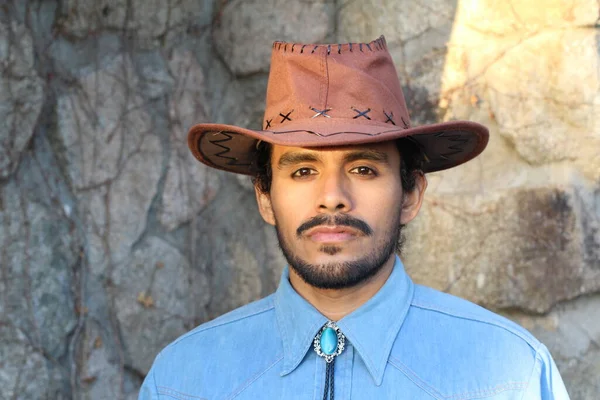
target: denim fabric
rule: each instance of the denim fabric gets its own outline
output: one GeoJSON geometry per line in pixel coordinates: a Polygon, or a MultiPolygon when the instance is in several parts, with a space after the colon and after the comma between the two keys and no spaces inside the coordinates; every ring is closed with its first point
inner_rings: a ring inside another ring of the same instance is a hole
{"type": "MultiPolygon", "coordinates": [[[[335,398],[340,400],[351,399],[427,399],[450,400],[486,399],[500,400],[568,399],[561,377],[547,349],[527,331],[508,320],[462,299],[414,284],[405,272],[401,261],[397,258],[392,274],[376,295],[358,309],[337,322],[346,339],[346,348],[335,362],[335,398]]],[[[285,268],[276,293],[201,325],[173,342],[158,355],[141,389],[139,399],[223,400],[232,399],[322,399],[325,380],[325,361],[317,356],[312,347],[313,337],[328,320],[294,291],[288,280],[289,274],[285,268]]]]}

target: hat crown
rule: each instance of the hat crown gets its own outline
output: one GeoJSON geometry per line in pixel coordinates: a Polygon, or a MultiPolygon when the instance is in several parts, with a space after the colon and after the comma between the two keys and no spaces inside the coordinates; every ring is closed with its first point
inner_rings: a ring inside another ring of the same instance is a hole
{"type": "Polygon", "coordinates": [[[487,128],[477,123],[466,121],[451,121],[411,128],[405,100],[395,67],[386,45],[386,40],[382,37],[369,43],[325,44],[311,44],[275,42],[273,46],[264,118],[261,131],[226,124],[202,123],[192,126],[188,134],[188,144],[194,156],[200,161],[210,166],[232,172],[253,175],[259,167],[258,143],[263,142],[274,145],[316,148],[357,145],[404,139],[410,141],[416,155],[424,161],[422,168],[424,172],[440,171],[464,163],[481,153],[487,144],[489,135],[487,128]]]}
{"type": "Polygon", "coordinates": [[[273,44],[270,73],[267,89],[266,106],[262,129],[280,132],[290,129],[308,119],[343,119],[361,124],[394,125],[405,128],[410,127],[410,119],[398,77],[383,36],[369,43],[325,44],[321,45],[279,42],[273,44]]]}

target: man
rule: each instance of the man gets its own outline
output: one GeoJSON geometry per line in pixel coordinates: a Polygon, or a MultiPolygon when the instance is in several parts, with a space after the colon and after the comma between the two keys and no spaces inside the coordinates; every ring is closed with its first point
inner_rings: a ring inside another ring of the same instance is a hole
{"type": "Polygon", "coordinates": [[[288,262],[276,293],[202,325],[175,341],[159,354],[141,389],[140,399],[482,399],[569,399],[549,351],[525,330],[507,320],[466,301],[412,283],[395,252],[401,244],[401,228],[414,219],[420,209],[427,183],[424,173],[450,168],[465,162],[482,152],[488,141],[488,129],[474,122],[457,121],[411,128],[405,101],[384,37],[365,44],[310,45],[275,42],[273,49],[263,130],[257,131],[227,125],[202,124],[191,127],[188,145],[198,160],[212,167],[253,176],[259,211],[266,222],[275,226],[281,248],[288,262]]]}

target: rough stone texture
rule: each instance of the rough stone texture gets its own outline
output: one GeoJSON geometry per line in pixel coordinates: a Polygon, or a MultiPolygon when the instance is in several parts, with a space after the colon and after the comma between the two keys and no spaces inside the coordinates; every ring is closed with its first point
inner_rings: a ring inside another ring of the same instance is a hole
{"type": "Polygon", "coordinates": [[[240,188],[238,180],[229,176],[216,198],[203,212],[203,218],[195,222],[196,233],[195,254],[201,254],[196,267],[202,268],[209,277],[210,298],[207,310],[211,319],[227,311],[271,293],[279,281],[280,273],[285,261],[277,246],[274,229],[263,222],[257,210],[254,194],[240,188]],[[220,238],[224,237],[231,239],[225,241],[220,238]]]}
{"type": "Polygon", "coordinates": [[[138,79],[128,58],[123,56],[110,61],[103,69],[89,72],[81,77],[73,93],[65,94],[58,99],[58,131],[70,179],[78,197],[84,200],[84,217],[91,245],[91,265],[96,266],[118,262],[126,258],[145,226],[147,213],[156,191],[161,172],[161,163],[157,162],[163,154],[158,137],[153,134],[151,117],[145,109],[143,100],[137,92],[138,79]]]}
{"type": "Polygon", "coordinates": [[[124,367],[123,362],[119,360],[124,355],[119,353],[119,349],[112,344],[113,338],[107,332],[105,325],[94,319],[89,318],[85,325],[80,346],[80,353],[84,362],[79,366],[80,382],[80,389],[76,398],[88,400],[120,398],[126,400],[136,400],[141,379],[135,379],[124,367]]]}
{"type": "MultiPolygon", "coordinates": [[[[600,127],[597,116],[600,112],[600,65],[595,30],[542,31],[525,34],[509,46],[501,43],[497,50],[497,59],[492,65],[485,59],[469,59],[469,63],[482,65],[482,76],[479,80],[485,88],[475,83],[472,91],[482,98],[481,107],[486,107],[493,116],[498,127],[498,132],[516,151],[523,161],[531,165],[551,164],[563,161],[570,162],[592,181],[600,179],[600,156],[597,150],[600,146],[600,127]],[[539,53],[549,54],[540,58],[539,53]]],[[[464,50],[459,50],[453,56],[464,57],[464,50]]]]}
{"type": "Polygon", "coordinates": [[[197,318],[205,318],[202,314],[209,300],[208,279],[201,269],[192,268],[186,258],[176,249],[163,240],[154,237],[150,237],[137,246],[129,260],[118,266],[113,273],[112,279],[116,287],[115,305],[117,318],[123,333],[123,343],[126,353],[128,366],[143,374],[147,373],[156,355],[164,347],[179,336],[195,326],[197,318]]]}
{"type": "Polygon", "coordinates": [[[216,22],[215,37],[215,43],[217,50],[233,73],[237,75],[249,75],[253,73],[268,71],[272,44],[274,40],[293,42],[314,43],[322,41],[331,33],[333,26],[332,20],[334,8],[331,1],[323,0],[300,2],[293,0],[234,0],[225,2],[225,6],[220,11],[216,22]]]}
{"type": "Polygon", "coordinates": [[[471,300],[493,309],[507,309],[516,308],[544,314],[559,302],[600,290],[600,259],[585,257],[588,252],[595,252],[600,245],[597,233],[600,226],[600,216],[580,207],[583,202],[598,202],[593,193],[574,192],[562,186],[507,191],[492,199],[479,199],[466,195],[430,196],[417,225],[413,226],[408,236],[410,241],[406,258],[410,273],[415,280],[471,300]],[[434,248],[435,252],[427,252],[426,248],[434,248]]]}
{"type": "Polygon", "coordinates": [[[6,399],[18,398],[29,399],[38,398],[41,393],[47,394],[48,398],[57,399],[57,400],[68,398],[54,388],[53,381],[61,379],[54,369],[47,367],[48,361],[38,349],[31,345],[29,338],[22,330],[8,324],[0,322],[0,338],[4,338],[0,343],[0,397],[6,399]]]}
{"type": "Polygon", "coordinates": [[[43,82],[38,76],[34,68],[33,39],[25,26],[14,21],[5,22],[0,19],[0,105],[0,153],[0,179],[5,178],[16,169],[21,154],[31,137],[43,103],[43,82]]]}
{"type": "Polygon", "coordinates": [[[218,190],[219,180],[216,171],[202,164],[197,163],[188,148],[186,137],[189,127],[196,123],[208,120],[206,109],[207,101],[204,95],[205,78],[201,68],[190,52],[174,52],[169,62],[170,75],[176,77],[176,84],[169,100],[169,108],[170,136],[171,149],[164,190],[162,196],[162,205],[159,217],[160,221],[170,230],[190,219],[213,199],[218,190]],[[195,164],[193,169],[188,167],[195,164]]]}
{"type": "Polygon", "coordinates": [[[59,27],[67,35],[72,35],[78,38],[84,38],[103,30],[125,32],[133,35],[140,40],[138,44],[143,47],[159,45],[167,36],[176,37],[184,32],[192,26],[206,24],[210,19],[213,3],[209,1],[183,0],[104,0],[100,1],[90,0],[68,0],[63,2],[59,22],[59,27]]]}
{"type": "MultiPolygon", "coordinates": [[[[59,197],[60,184],[56,182],[56,166],[43,153],[35,157],[29,152],[23,155],[19,168],[4,185],[0,186],[0,329],[4,329],[0,337],[0,359],[4,365],[0,369],[5,372],[2,376],[2,398],[26,398],[37,398],[36,394],[47,394],[49,398],[68,398],[69,375],[58,360],[70,358],[68,340],[77,322],[74,274],[79,261],[80,240],[74,233],[74,227],[69,202],[59,197]]],[[[49,147],[44,141],[36,138],[34,147],[48,151],[49,147]]]]}
{"type": "Polygon", "coordinates": [[[13,0],[0,8],[0,104],[0,189],[0,398],[133,399],[156,353],[173,338],[205,321],[274,291],[284,262],[273,229],[261,221],[248,178],[231,176],[196,163],[186,148],[186,131],[192,123],[213,121],[257,128],[261,126],[271,41],[369,41],[384,33],[398,70],[414,125],[461,117],[490,126],[491,142],[482,157],[455,169],[427,176],[430,183],[421,216],[409,226],[405,263],[416,281],[454,293],[506,314],[529,329],[550,347],[574,400],[596,399],[600,369],[600,297],[600,165],[598,5],[597,0],[496,2],[487,0],[381,1],[102,0],[13,0]]]}

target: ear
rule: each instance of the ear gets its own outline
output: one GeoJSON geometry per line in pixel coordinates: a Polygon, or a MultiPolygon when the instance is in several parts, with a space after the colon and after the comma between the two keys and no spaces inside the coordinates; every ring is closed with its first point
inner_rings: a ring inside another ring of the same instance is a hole
{"type": "Polygon", "coordinates": [[[421,207],[423,200],[425,191],[427,187],[427,180],[424,174],[420,171],[415,171],[415,188],[410,192],[403,192],[403,198],[402,211],[400,221],[401,224],[406,224],[413,220],[417,215],[421,207]]]}
{"type": "Polygon", "coordinates": [[[262,217],[267,223],[271,225],[275,225],[275,219],[272,206],[270,195],[269,193],[263,193],[256,185],[254,188],[259,211],[262,217]]]}

